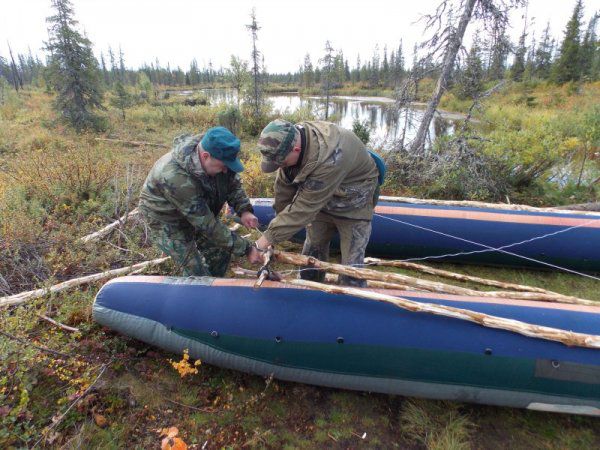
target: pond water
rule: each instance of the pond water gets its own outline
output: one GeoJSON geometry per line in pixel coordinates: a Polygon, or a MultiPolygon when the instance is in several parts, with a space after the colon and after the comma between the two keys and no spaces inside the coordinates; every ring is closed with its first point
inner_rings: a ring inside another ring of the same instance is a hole
{"type": "MultiPolygon", "coordinates": [[[[393,99],[381,97],[335,96],[330,98],[329,107],[329,119],[348,129],[352,129],[355,119],[365,124],[370,128],[371,134],[370,144],[375,147],[385,149],[391,149],[397,141],[401,141],[404,136],[404,142],[410,142],[415,136],[423,114],[423,110],[415,107],[398,111],[393,99]]],[[[281,113],[293,112],[299,108],[309,108],[320,120],[325,118],[326,98],[318,96],[302,97],[296,93],[267,95],[267,98],[274,110],[281,113]]],[[[199,92],[208,97],[212,104],[224,103],[237,104],[237,96],[235,91],[231,89],[203,89],[199,92]]],[[[445,134],[452,134],[454,130],[454,120],[437,117],[431,122],[430,133],[432,138],[445,134]]],[[[174,94],[185,95],[192,95],[195,91],[175,91],[174,94]]]]}

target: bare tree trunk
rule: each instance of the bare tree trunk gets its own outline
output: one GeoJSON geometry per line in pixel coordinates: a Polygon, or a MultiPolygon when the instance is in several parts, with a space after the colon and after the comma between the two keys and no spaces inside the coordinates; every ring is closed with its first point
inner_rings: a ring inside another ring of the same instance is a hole
{"type": "Polygon", "coordinates": [[[447,81],[455,62],[456,57],[461,46],[466,29],[470,21],[476,4],[480,0],[467,0],[457,29],[454,34],[450,37],[447,45],[440,76],[439,76],[435,90],[429,102],[418,131],[416,137],[411,145],[411,152],[414,153],[422,152],[424,148],[430,124],[439,103],[442,95],[446,88],[447,81]]]}
{"type": "Polygon", "coordinates": [[[19,90],[19,85],[22,90],[23,88],[23,82],[18,71],[13,55],[11,47],[8,41],[7,40],[8,49],[9,47],[9,52],[11,59],[11,67],[13,74],[13,84],[17,93],[19,90]]]}

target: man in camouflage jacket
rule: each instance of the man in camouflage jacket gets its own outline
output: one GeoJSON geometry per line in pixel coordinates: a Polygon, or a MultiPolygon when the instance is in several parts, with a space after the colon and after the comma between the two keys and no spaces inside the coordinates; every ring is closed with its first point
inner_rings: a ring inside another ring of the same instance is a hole
{"type": "Polygon", "coordinates": [[[239,173],[244,169],[237,156],[241,143],[230,131],[222,127],[215,127],[200,135],[183,135],[175,138],[172,151],[161,157],[152,168],[141,190],[139,208],[149,227],[151,240],[158,248],[171,257],[183,276],[224,276],[232,256],[247,255],[251,262],[261,262],[261,255],[250,242],[232,231],[217,218],[226,201],[240,217],[243,225],[253,229],[258,223],[249,200],[242,187],[239,173]]]}
{"type": "MultiPolygon", "coordinates": [[[[363,263],[366,247],[370,236],[372,215],[378,195],[378,169],[363,143],[355,134],[332,123],[319,121],[294,124],[278,119],[268,124],[260,135],[258,147],[263,156],[261,167],[267,173],[277,170],[274,207],[276,215],[261,238],[256,243],[257,247],[263,250],[269,246],[287,240],[306,225],[306,238],[302,253],[323,260],[328,258],[330,241],[336,231],[340,234],[342,264],[359,265],[363,263]]],[[[364,281],[341,275],[339,283],[357,286],[367,285],[364,281]]],[[[325,273],[306,270],[300,273],[302,278],[322,280],[325,273]]]]}

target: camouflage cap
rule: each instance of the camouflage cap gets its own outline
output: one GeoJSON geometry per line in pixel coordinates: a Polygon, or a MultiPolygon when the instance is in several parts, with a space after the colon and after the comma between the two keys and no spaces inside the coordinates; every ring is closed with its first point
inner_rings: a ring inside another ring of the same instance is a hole
{"type": "Polygon", "coordinates": [[[276,119],[268,124],[263,130],[260,135],[257,148],[263,156],[261,166],[262,172],[269,173],[275,171],[282,163],[292,149],[296,134],[296,127],[290,122],[279,119],[276,119]]]}

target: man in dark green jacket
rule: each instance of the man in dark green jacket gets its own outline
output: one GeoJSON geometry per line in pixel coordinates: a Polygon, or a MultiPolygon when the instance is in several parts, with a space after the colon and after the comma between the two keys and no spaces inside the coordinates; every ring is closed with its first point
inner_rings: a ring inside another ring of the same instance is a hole
{"type": "MultiPolygon", "coordinates": [[[[319,121],[294,124],[278,119],[268,124],[260,135],[258,149],[263,155],[261,168],[265,173],[277,171],[274,207],[277,214],[262,237],[256,243],[257,247],[263,250],[269,246],[289,239],[297,232],[306,226],[306,238],[302,253],[324,260],[328,259],[330,240],[335,232],[339,232],[343,265],[361,265],[364,261],[365,250],[370,236],[372,215],[378,194],[378,169],[362,141],[353,133],[332,123],[319,121]]],[[[342,276],[339,283],[357,286],[367,285],[364,281],[342,276]]],[[[325,274],[315,271],[302,271],[300,277],[321,280],[325,274]]]]}
{"type": "Polygon", "coordinates": [[[149,228],[152,241],[158,248],[171,257],[183,276],[224,276],[232,256],[247,256],[252,263],[262,261],[260,254],[250,242],[229,229],[217,218],[226,201],[241,219],[242,224],[248,228],[255,228],[258,223],[249,200],[242,187],[239,173],[244,169],[238,157],[241,142],[225,127],[215,127],[200,135],[183,135],[175,138],[172,151],[160,158],[151,170],[141,190],[139,208],[149,228]]]}

